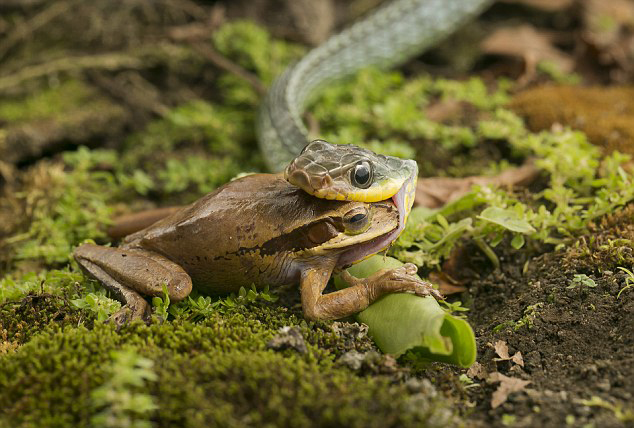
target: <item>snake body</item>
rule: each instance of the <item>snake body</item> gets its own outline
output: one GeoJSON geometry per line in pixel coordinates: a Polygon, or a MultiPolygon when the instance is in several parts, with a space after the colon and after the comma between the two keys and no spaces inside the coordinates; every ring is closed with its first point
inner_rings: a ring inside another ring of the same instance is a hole
{"type": "Polygon", "coordinates": [[[450,33],[489,4],[492,0],[395,0],[379,8],[367,17],[308,52],[301,60],[289,68],[274,81],[260,109],[257,128],[259,144],[269,169],[274,172],[281,171],[302,149],[308,142],[308,132],[301,118],[306,105],[324,86],[336,80],[349,76],[362,68],[371,66],[383,68],[394,67],[428,48],[450,33]]]}

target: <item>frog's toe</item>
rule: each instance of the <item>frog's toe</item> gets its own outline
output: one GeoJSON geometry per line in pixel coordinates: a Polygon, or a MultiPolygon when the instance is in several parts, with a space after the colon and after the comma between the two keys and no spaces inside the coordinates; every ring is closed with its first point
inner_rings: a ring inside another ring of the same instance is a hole
{"type": "Polygon", "coordinates": [[[125,305],[118,311],[111,315],[107,321],[115,326],[118,331],[123,326],[135,320],[141,320],[149,324],[151,313],[151,306],[142,298],[133,303],[129,303],[125,305]]]}
{"type": "Polygon", "coordinates": [[[438,290],[434,289],[432,284],[426,281],[422,281],[418,280],[416,286],[414,289],[414,293],[419,296],[423,297],[432,296],[438,300],[443,300],[444,298],[438,290]]]}
{"type": "Polygon", "coordinates": [[[398,268],[403,270],[405,274],[410,275],[414,275],[417,273],[418,269],[416,265],[412,263],[406,263],[400,268],[398,268]]]}

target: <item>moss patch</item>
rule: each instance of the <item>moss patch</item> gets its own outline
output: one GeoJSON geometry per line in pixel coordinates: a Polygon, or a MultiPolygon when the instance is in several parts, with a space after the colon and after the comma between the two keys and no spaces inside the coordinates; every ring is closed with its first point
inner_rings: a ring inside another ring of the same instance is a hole
{"type": "Polygon", "coordinates": [[[308,344],[308,353],[301,355],[291,350],[280,352],[265,349],[278,325],[298,323],[294,315],[250,307],[237,310],[227,316],[213,315],[200,324],[178,321],[149,327],[139,324],[128,326],[117,333],[111,325],[98,324],[90,330],[82,326],[50,327],[11,354],[0,356],[0,410],[0,420],[21,426],[37,423],[51,426],[68,425],[86,425],[93,412],[91,392],[105,381],[104,368],[110,360],[110,351],[131,348],[153,362],[157,380],[147,387],[158,408],[150,417],[157,426],[199,426],[206,424],[225,426],[260,426],[264,423],[280,426],[332,425],[343,426],[444,426],[455,421],[445,402],[431,392],[430,386],[395,384],[387,377],[360,377],[349,370],[333,363],[334,354],[315,345],[326,337],[338,341],[333,332],[301,328],[308,344]]]}
{"type": "Polygon", "coordinates": [[[567,249],[563,261],[566,267],[572,270],[577,270],[590,273],[600,273],[606,271],[616,271],[618,267],[634,268],[634,205],[628,205],[627,207],[603,218],[596,224],[591,225],[590,234],[583,236],[567,249]]]}
{"type": "Polygon", "coordinates": [[[594,144],[604,147],[607,152],[618,150],[624,153],[634,154],[634,122],[632,118],[634,114],[634,87],[586,88],[574,86],[544,86],[519,93],[509,102],[509,107],[521,116],[525,117],[529,128],[535,131],[548,129],[556,123],[576,129],[582,130],[594,144]]]}

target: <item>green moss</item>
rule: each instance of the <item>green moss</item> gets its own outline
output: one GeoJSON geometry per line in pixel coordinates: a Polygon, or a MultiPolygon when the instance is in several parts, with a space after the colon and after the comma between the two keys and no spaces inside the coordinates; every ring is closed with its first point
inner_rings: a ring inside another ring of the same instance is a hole
{"type": "Polygon", "coordinates": [[[419,390],[414,394],[403,385],[393,384],[387,377],[364,378],[334,364],[330,353],[318,349],[308,337],[308,353],[301,355],[289,350],[279,353],[266,349],[266,343],[275,333],[276,326],[294,323],[292,318],[282,313],[270,313],[261,319],[266,311],[251,307],[243,313],[239,311],[227,316],[213,315],[200,324],[179,321],[149,326],[134,324],[116,332],[112,326],[97,323],[92,331],[83,327],[49,328],[11,354],[0,355],[0,421],[10,421],[15,426],[45,425],[49,426],[86,425],[93,414],[92,392],[108,379],[109,352],[121,349],[135,349],[138,354],[153,361],[157,380],[148,386],[148,392],[158,406],[151,419],[158,426],[200,426],[204,424],[226,426],[260,426],[264,423],[274,426],[336,425],[341,426],[418,426],[422,423],[441,426],[454,420],[442,399],[419,390]]]}
{"type": "Polygon", "coordinates": [[[546,85],[521,92],[514,96],[508,106],[525,119],[529,128],[534,131],[547,130],[554,124],[564,125],[583,131],[592,143],[604,148],[606,154],[615,150],[634,155],[634,124],[631,118],[634,113],[634,89],[630,86],[595,87],[583,87],[568,85],[546,85]]]}
{"type": "Polygon", "coordinates": [[[13,123],[26,122],[32,120],[43,119],[62,116],[66,113],[84,106],[89,99],[95,96],[95,92],[89,87],[83,83],[77,80],[69,80],[62,83],[58,86],[54,86],[22,99],[0,99],[0,120],[13,123]]]}
{"type": "Polygon", "coordinates": [[[156,381],[157,377],[152,369],[154,364],[152,360],[137,355],[135,349],[130,348],[120,351],[111,352],[112,361],[106,369],[107,375],[107,381],[92,391],[91,396],[94,406],[99,412],[91,417],[91,425],[96,427],[109,428],[131,427],[138,428],[148,428],[152,426],[148,419],[150,415],[157,407],[151,395],[147,393],[147,383],[156,381]]]}
{"type": "Polygon", "coordinates": [[[80,323],[92,324],[94,318],[89,314],[79,310],[71,304],[65,297],[56,295],[33,293],[17,301],[6,302],[0,305],[0,332],[3,340],[20,345],[28,342],[31,338],[42,330],[54,325],[76,325],[80,323]]]}
{"type": "Polygon", "coordinates": [[[18,300],[31,293],[40,292],[61,296],[67,291],[77,287],[84,282],[84,277],[81,273],[66,268],[61,270],[53,269],[37,273],[30,272],[23,275],[15,276],[8,275],[0,280],[0,304],[12,300],[18,300]]]}
{"type": "Polygon", "coordinates": [[[298,59],[304,51],[303,47],[272,39],[267,31],[254,23],[246,21],[237,21],[223,26],[213,34],[213,43],[220,52],[248,70],[253,72],[266,84],[272,83],[273,79],[282,73],[286,66],[291,62],[298,59]]]}
{"type": "MultiPolygon", "coordinates": [[[[409,144],[414,139],[436,140],[438,144],[447,149],[463,146],[472,147],[477,143],[477,137],[473,130],[457,121],[450,123],[439,123],[427,117],[425,110],[438,101],[463,102],[473,106],[483,111],[492,111],[508,100],[507,90],[509,85],[501,81],[496,91],[488,91],[481,79],[473,78],[463,82],[441,79],[434,79],[424,76],[406,81],[399,72],[383,72],[372,69],[362,71],[351,80],[328,88],[314,102],[310,109],[319,120],[322,135],[334,142],[362,144],[377,138],[389,143],[409,144]]],[[[393,152],[383,147],[383,152],[393,152]]],[[[374,149],[380,148],[375,144],[374,149]]]]}
{"type": "Polygon", "coordinates": [[[569,271],[594,272],[602,272],[607,270],[616,272],[619,267],[629,267],[634,266],[634,251],[632,250],[634,242],[634,205],[630,204],[626,207],[602,218],[599,222],[590,225],[590,229],[587,235],[582,236],[566,249],[563,258],[563,264],[569,271]]]}
{"type": "Polygon", "coordinates": [[[42,260],[48,263],[59,263],[68,261],[69,255],[76,244],[88,238],[97,239],[106,236],[102,225],[109,224],[112,210],[107,202],[112,197],[114,189],[112,175],[106,172],[93,172],[82,165],[71,171],[67,171],[58,163],[48,163],[43,161],[32,171],[33,183],[24,199],[30,219],[28,230],[10,238],[8,242],[14,244],[16,260],[32,259],[42,260]]]}

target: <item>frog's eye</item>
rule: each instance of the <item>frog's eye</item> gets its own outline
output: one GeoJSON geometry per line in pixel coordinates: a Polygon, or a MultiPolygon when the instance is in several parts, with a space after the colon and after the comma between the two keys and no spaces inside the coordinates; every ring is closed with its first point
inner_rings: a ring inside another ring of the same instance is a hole
{"type": "Polygon", "coordinates": [[[369,187],[372,181],[372,177],[373,173],[371,165],[368,161],[360,161],[351,170],[351,181],[354,186],[364,189],[369,187]]]}
{"type": "Polygon", "coordinates": [[[365,232],[369,228],[370,222],[370,213],[366,207],[358,207],[345,214],[343,218],[343,222],[345,229],[345,233],[349,235],[353,235],[365,232]]]}

